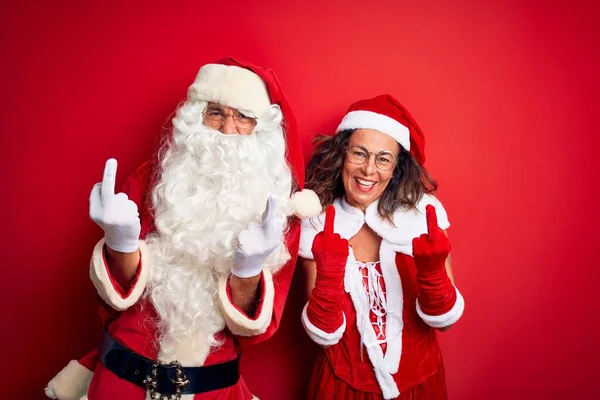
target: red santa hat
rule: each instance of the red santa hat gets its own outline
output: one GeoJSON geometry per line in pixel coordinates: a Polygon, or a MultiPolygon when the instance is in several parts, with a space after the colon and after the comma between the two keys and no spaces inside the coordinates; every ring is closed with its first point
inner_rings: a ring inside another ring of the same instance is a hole
{"type": "MultiPolygon", "coordinates": [[[[272,105],[278,105],[282,111],[286,146],[286,157],[298,190],[304,187],[305,167],[296,120],[290,105],[274,72],[270,69],[256,66],[247,62],[229,57],[212,64],[207,64],[200,68],[194,82],[188,89],[188,99],[214,102],[246,112],[250,112],[255,116],[259,116],[272,105]]],[[[292,195],[290,212],[301,218],[313,216],[321,211],[320,203],[315,193],[308,190],[302,190],[292,195]]]]}
{"type": "Polygon", "coordinates": [[[273,70],[257,66],[241,60],[229,57],[212,64],[206,65],[200,69],[195,81],[188,92],[188,97],[200,96],[203,92],[206,96],[204,100],[211,101],[242,110],[251,111],[257,116],[270,105],[278,105],[282,111],[286,145],[286,156],[296,183],[299,189],[304,188],[305,167],[296,119],[292,111],[291,107],[273,70]],[[202,90],[197,89],[212,85],[212,89],[202,90]],[[226,83],[222,81],[230,78],[231,82],[226,83]],[[202,71],[207,67],[210,67],[207,71],[202,71]]]}
{"type": "Polygon", "coordinates": [[[188,90],[188,99],[214,102],[226,106],[234,108],[246,113],[250,113],[257,117],[272,105],[267,87],[267,82],[256,73],[251,70],[240,66],[242,63],[232,59],[227,59],[216,64],[207,64],[201,67],[193,83],[188,90]],[[229,65],[223,62],[233,62],[234,65],[229,65]]]}
{"type": "Polygon", "coordinates": [[[423,132],[410,114],[400,102],[387,93],[373,98],[358,101],[352,104],[338,127],[336,133],[344,130],[353,129],[373,129],[386,134],[392,137],[406,150],[410,152],[419,164],[423,165],[425,161],[424,145],[425,145],[423,132]]]}
{"type": "MultiPolygon", "coordinates": [[[[278,104],[283,116],[283,123],[286,147],[286,159],[290,167],[297,191],[291,198],[288,214],[293,214],[301,218],[317,215],[321,210],[320,203],[316,194],[309,190],[304,189],[305,168],[301,145],[296,120],[289,103],[275,74],[271,69],[260,67],[238,59],[229,57],[201,67],[187,93],[188,100],[194,100],[214,102],[246,112],[250,111],[257,117],[270,106],[278,104]]],[[[149,189],[148,193],[142,194],[143,204],[141,212],[142,227],[141,238],[155,230],[153,215],[151,211],[151,198],[149,189]]],[[[140,174],[139,179],[144,180],[150,180],[149,185],[143,186],[153,188],[156,183],[158,164],[158,157],[154,156],[151,162],[150,174],[140,174]]],[[[159,146],[163,140],[158,141],[159,146]]],[[[166,130],[163,134],[169,134],[166,130]]]]}

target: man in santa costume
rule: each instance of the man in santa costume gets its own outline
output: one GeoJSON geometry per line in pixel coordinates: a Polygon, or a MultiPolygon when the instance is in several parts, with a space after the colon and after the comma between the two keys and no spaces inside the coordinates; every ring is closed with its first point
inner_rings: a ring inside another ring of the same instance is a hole
{"type": "Polygon", "coordinates": [[[239,355],[244,347],[267,340],[278,327],[295,265],[300,233],[299,220],[291,214],[303,217],[321,211],[315,193],[298,192],[304,185],[303,160],[295,119],[274,72],[231,58],[216,63],[203,66],[188,91],[187,100],[177,109],[172,131],[164,138],[156,157],[143,165],[127,180],[121,192],[115,193],[116,159],[107,160],[102,181],[95,185],[90,196],[90,216],[104,231],[105,235],[92,252],[90,275],[102,301],[100,312],[105,328],[104,338],[99,348],[78,361],[73,361],[49,382],[46,393],[50,398],[77,399],[87,394],[90,400],[195,399],[249,399],[254,398],[239,374],[239,355]]]}

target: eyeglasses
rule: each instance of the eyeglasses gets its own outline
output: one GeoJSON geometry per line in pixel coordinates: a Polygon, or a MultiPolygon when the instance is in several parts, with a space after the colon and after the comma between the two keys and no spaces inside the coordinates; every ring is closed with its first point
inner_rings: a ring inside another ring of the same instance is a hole
{"type": "Polygon", "coordinates": [[[393,169],[396,164],[396,157],[390,151],[384,150],[377,153],[369,152],[365,147],[356,145],[351,147],[346,150],[348,156],[348,160],[353,164],[357,165],[361,165],[368,161],[371,155],[375,155],[375,164],[377,168],[383,171],[387,171],[393,169]]]}
{"type": "Polygon", "coordinates": [[[215,129],[221,128],[227,118],[232,117],[236,127],[245,130],[254,128],[257,124],[257,118],[247,116],[237,110],[234,110],[233,114],[228,114],[221,108],[212,106],[208,106],[203,113],[204,123],[209,126],[215,129]]]}

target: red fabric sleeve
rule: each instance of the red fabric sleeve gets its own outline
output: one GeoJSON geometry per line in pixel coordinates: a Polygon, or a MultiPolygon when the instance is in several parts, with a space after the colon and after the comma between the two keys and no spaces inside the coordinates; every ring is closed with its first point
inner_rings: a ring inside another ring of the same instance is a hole
{"type": "MultiPolygon", "coordinates": [[[[243,347],[260,343],[270,338],[277,330],[280,324],[283,311],[296,265],[300,235],[300,224],[298,219],[294,217],[290,225],[289,230],[286,236],[286,245],[291,257],[289,261],[278,271],[273,275],[274,295],[273,313],[271,321],[266,331],[262,334],[248,337],[236,336],[238,343],[243,347]]],[[[253,315],[259,315],[256,310],[253,315]]]]}

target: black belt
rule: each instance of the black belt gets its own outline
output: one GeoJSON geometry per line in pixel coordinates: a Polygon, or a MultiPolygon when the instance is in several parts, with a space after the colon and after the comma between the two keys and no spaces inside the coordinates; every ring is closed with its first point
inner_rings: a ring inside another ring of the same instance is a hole
{"type": "Polygon", "coordinates": [[[105,331],[104,337],[99,350],[99,357],[103,365],[119,377],[148,390],[152,394],[175,395],[174,399],[183,394],[196,394],[229,387],[237,383],[240,377],[239,368],[239,356],[233,360],[223,363],[200,367],[183,367],[177,362],[169,364],[157,363],[130,350],[117,342],[105,331]]]}

